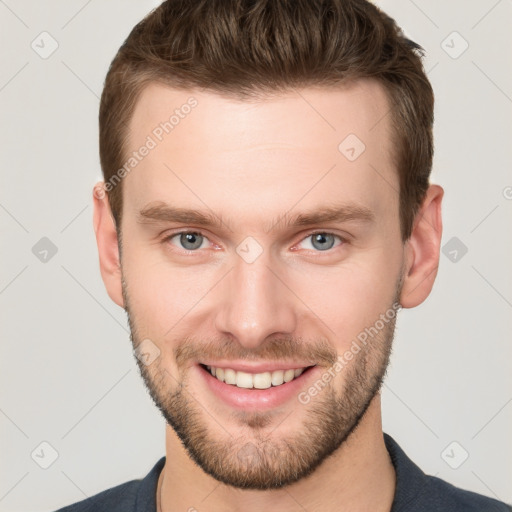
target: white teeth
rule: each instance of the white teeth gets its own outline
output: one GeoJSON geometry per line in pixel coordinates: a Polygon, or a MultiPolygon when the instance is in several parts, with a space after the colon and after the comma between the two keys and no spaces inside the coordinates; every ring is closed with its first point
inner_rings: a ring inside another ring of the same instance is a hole
{"type": "Polygon", "coordinates": [[[239,371],[237,372],[236,373],[236,386],[242,388],[252,388],[253,386],[253,378],[251,374],[245,372],[239,371]]]}
{"type": "Polygon", "coordinates": [[[255,374],[253,377],[253,384],[254,388],[261,389],[265,389],[270,388],[272,384],[271,373],[269,372],[263,372],[265,373],[255,374]]]}
{"type": "Polygon", "coordinates": [[[282,370],[278,370],[271,372],[266,372],[255,374],[235,370],[228,368],[218,368],[211,366],[206,366],[212,375],[222,382],[242,388],[249,389],[253,388],[260,389],[267,389],[273,386],[278,386],[288,382],[298,377],[304,372],[305,368],[282,370]]]}
{"type": "Polygon", "coordinates": [[[294,371],[293,369],[289,369],[284,372],[284,382],[288,382],[292,380],[294,377],[295,376],[294,371]]]}
{"type": "Polygon", "coordinates": [[[227,384],[236,385],[236,373],[234,370],[230,369],[225,369],[224,372],[225,383],[227,384]]]}
{"type": "Polygon", "coordinates": [[[284,383],[284,371],[282,370],[279,370],[272,372],[271,384],[275,386],[280,385],[284,383]]]}

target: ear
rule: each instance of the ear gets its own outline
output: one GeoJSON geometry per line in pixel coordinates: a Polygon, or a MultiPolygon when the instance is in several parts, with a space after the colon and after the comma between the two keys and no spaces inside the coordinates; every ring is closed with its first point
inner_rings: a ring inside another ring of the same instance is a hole
{"type": "Polygon", "coordinates": [[[124,302],[122,292],[122,278],[118,242],[118,236],[113,216],[111,212],[108,196],[104,189],[104,182],[97,182],[93,189],[93,198],[94,206],[93,223],[98,249],[101,275],[107,291],[110,297],[115,303],[124,308],[124,302]]]}
{"type": "Polygon", "coordinates": [[[410,238],[405,243],[405,258],[404,279],[400,299],[401,307],[408,308],[415,307],[422,303],[431,292],[437,273],[439,262],[442,227],[441,202],[445,191],[438,185],[430,185],[421,207],[416,216],[413,229],[410,238]]]}

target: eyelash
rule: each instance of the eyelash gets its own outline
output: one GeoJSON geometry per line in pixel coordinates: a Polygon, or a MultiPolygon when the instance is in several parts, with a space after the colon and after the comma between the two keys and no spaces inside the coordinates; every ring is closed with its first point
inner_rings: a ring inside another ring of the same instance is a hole
{"type": "MultiPolygon", "coordinates": [[[[299,243],[307,239],[319,234],[326,235],[331,235],[340,240],[340,244],[336,245],[331,248],[324,251],[317,250],[313,252],[320,253],[328,253],[334,251],[336,248],[346,244],[348,241],[347,239],[337,234],[331,232],[325,231],[315,231],[308,234],[301,239],[299,243]]],[[[192,234],[199,235],[208,240],[210,239],[205,234],[200,231],[192,230],[182,230],[170,234],[163,239],[164,243],[170,242],[174,238],[179,235],[186,234],[192,234]]],[[[191,254],[200,252],[200,249],[188,250],[183,248],[179,248],[186,254],[191,254]]]]}

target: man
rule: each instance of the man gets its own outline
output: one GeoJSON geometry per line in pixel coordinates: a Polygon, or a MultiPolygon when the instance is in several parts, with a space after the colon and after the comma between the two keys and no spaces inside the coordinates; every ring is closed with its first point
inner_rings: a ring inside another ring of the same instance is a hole
{"type": "Polygon", "coordinates": [[[428,297],[436,277],[442,228],[441,213],[442,187],[428,183],[432,162],[433,92],[421,65],[421,48],[405,38],[391,19],[365,0],[167,0],[136,26],[122,46],[108,71],[100,107],[100,157],[105,180],[94,189],[94,221],[102,276],[111,299],[127,311],[136,360],[151,396],[166,420],[166,454],[143,480],[128,482],[61,510],[158,511],[399,511],[511,511],[505,503],[454,487],[438,478],[426,476],[405,454],[394,439],[382,432],[380,390],[389,360],[397,311],[419,305],[428,297]]]}

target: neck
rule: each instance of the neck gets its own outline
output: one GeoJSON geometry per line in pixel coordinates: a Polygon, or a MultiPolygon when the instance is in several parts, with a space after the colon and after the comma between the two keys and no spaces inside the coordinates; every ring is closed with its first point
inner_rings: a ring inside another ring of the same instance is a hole
{"type": "Polygon", "coordinates": [[[264,510],[296,511],[298,507],[308,510],[359,512],[370,510],[377,512],[390,512],[395,491],[396,481],[395,472],[383,439],[381,419],[380,394],[377,393],[357,428],[332,456],[327,458],[311,475],[282,489],[262,491],[236,489],[219,482],[205,473],[192,461],[171,427],[166,426],[166,464],[160,475],[157,493],[157,503],[162,502],[159,512],[172,512],[180,510],[207,510],[211,512],[234,512],[238,510],[253,512],[264,510]]]}

